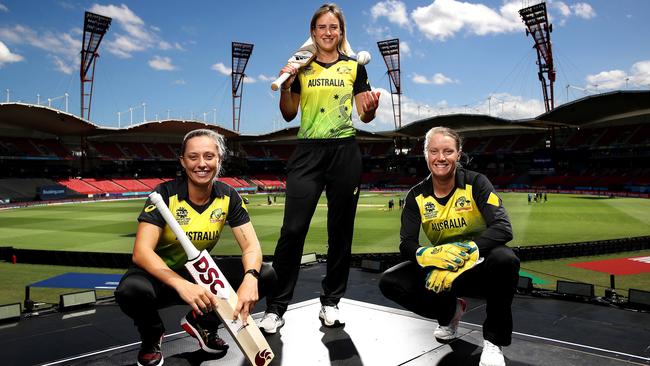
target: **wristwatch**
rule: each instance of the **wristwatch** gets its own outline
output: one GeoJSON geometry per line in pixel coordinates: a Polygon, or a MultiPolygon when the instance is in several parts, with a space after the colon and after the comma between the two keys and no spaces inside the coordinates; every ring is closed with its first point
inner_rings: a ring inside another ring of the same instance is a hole
{"type": "Polygon", "coordinates": [[[260,275],[259,271],[255,269],[249,269],[245,271],[245,275],[248,274],[250,274],[257,279],[259,279],[260,275]]]}

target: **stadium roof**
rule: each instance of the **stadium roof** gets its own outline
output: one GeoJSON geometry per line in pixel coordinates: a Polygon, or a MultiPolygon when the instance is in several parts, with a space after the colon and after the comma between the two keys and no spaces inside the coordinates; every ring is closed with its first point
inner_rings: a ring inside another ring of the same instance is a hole
{"type": "Polygon", "coordinates": [[[89,134],[100,127],[88,121],[82,119],[72,114],[44,106],[35,105],[20,103],[0,103],[0,128],[3,130],[15,130],[19,133],[30,135],[34,132],[38,132],[60,136],[80,136],[89,134]]]}
{"type": "MultiPolygon", "coordinates": [[[[590,96],[561,105],[549,112],[531,119],[509,120],[487,115],[459,114],[436,116],[411,123],[397,130],[375,133],[357,129],[357,139],[369,141],[401,136],[421,138],[430,127],[441,125],[453,128],[468,136],[485,134],[500,134],[523,133],[553,127],[597,127],[643,123],[650,122],[650,90],[641,91],[617,91],[590,96]]],[[[87,136],[93,139],[114,138],[127,140],[148,141],[165,139],[171,141],[194,129],[205,128],[216,130],[227,138],[234,138],[241,141],[266,141],[270,142],[295,141],[298,127],[292,127],[261,135],[248,135],[242,136],[237,132],[219,126],[197,121],[171,120],[145,122],[137,125],[120,128],[112,128],[102,127],[69,113],[43,106],[20,103],[0,103],[0,130],[6,135],[37,137],[41,135],[68,136],[87,136]]]]}
{"type": "Polygon", "coordinates": [[[454,114],[450,115],[441,115],[414,122],[396,130],[393,134],[396,136],[405,136],[417,138],[423,137],[430,128],[437,126],[443,126],[451,128],[466,136],[471,135],[478,135],[489,131],[491,135],[498,131],[505,133],[521,132],[523,130],[538,130],[546,128],[546,126],[536,126],[528,120],[516,121],[511,121],[496,117],[487,115],[465,114],[454,114]]]}
{"type": "Polygon", "coordinates": [[[650,122],[650,91],[645,90],[643,91],[617,91],[589,96],[561,105],[549,112],[541,115],[535,119],[541,122],[569,124],[574,127],[601,127],[613,125],[632,124],[646,122],[650,122]]]}
{"type": "Polygon", "coordinates": [[[90,138],[94,140],[100,140],[106,138],[129,141],[147,141],[158,140],[162,138],[169,142],[180,142],[178,138],[193,130],[201,128],[213,130],[228,138],[239,136],[238,133],[217,125],[213,125],[198,121],[174,120],[163,120],[161,121],[150,121],[135,125],[122,128],[102,128],[95,131],[90,138]]]}

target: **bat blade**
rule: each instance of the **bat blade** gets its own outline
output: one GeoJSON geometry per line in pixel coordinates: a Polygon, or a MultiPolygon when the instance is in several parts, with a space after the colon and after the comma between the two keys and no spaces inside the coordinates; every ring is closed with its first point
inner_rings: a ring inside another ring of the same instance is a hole
{"type": "Polygon", "coordinates": [[[217,301],[218,305],[216,310],[224,325],[238,345],[244,355],[253,366],[264,366],[270,363],[274,355],[268,343],[251,316],[247,316],[247,325],[244,327],[241,317],[234,319],[233,315],[237,304],[238,299],[237,295],[219,269],[213,259],[206,250],[202,250],[197,258],[186,263],[186,267],[197,283],[210,291],[217,296],[217,301]]]}
{"type": "Polygon", "coordinates": [[[189,260],[185,265],[191,275],[197,284],[207,289],[216,296],[218,305],[216,311],[218,315],[248,361],[254,366],[267,366],[274,357],[272,350],[251,316],[247,316],[247,325],[244,327],[240,314],[236,320],[233,315],[238,301],[237,293],[233,290],[226,278],[206,250],[198,251],[188,238],[161,197],[157,192],[152,192],[149,196],[151,201],[161,213],[166,222],[174,233],[186,252],[189,260]]]}
{"type": "MultiPolygon", "coordinates": [[[[311,37],[289,58],[288,63],[296,68],[300,69],[308,64],[313,60],[316,55],[316,48],[312,41],[311,37]]],[[[280,87],[280,85],[286,81],[291,75],[288,73],[284,73],[276,79],[271,85],[272,90],[277,91],[280,87]]]]}

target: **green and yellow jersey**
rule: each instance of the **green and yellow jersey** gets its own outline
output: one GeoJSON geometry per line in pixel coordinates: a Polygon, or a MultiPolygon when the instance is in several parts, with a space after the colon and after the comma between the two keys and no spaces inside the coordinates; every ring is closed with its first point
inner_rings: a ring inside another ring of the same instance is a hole
{"type": "MultiPolygon", "coordinates": [[[[227,184],[218,181],[214,182],[210,201],[202,206],[198,206],[189,201],[187,180],[182,178],[162,183],[154,190],[161,194],[165,202],[187,236],[199,251],[204,250],[211,251],[217,243],[226,222],[233,228],[245,224],[250,221],[245,205],[237,192],[227,184]]],[[[162,215],[148,199],[137,220],[141,222],[148,222],[164,229],[156,247],[155,251],[171,269],[176,270],[182,268],[187,260],[185,252],[174,234],[164,220],[162,215]]]]}
{"type": "Polygon", "coordinates": [[[479,252],[488,251],[495,246],[504,245],[512,239],[512,229],[509,219],[500,199],[489,180],[482,174],[457,167],[455,181],[455,187],[446,197],[440,198],[435,197],[433,190],[432,176],[428,177],[410,190],[407,195],[401,219],[400,242],[400,251],[405,258],[415,260],[415,252],[421,246],[419,242],[419,232],[420,226],[430,242],[425,245],[436,245],[465,240],[474,240],[479,248],[479,252]]]}
{"type": "Polygon", "coordinates": [[[300,71],[292,85],[292,92],[300,94],[301,123],[297,138],[303,139],[323,139],[352,137],[356,134],[352,123],[353,101],[355,95],[371,89],[369,84],[365,67],[357,63],[357,61],[341,54],[336,62],[328,64],[314,61],[300,71]]]}

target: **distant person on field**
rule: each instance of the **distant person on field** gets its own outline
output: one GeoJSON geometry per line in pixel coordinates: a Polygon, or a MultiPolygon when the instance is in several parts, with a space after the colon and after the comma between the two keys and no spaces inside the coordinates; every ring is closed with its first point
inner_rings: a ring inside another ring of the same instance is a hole
{"type": "Polygon", "coordinates": [[[485,296],[487,317],[483,325],[483,349],[479,365],[505,365],[502,347],[510,344],[513,325],[511,307],[518,280],[519,260],[506,243],[512,239],[512,228],[507,214],[491,183],[484,175],[465,169],[459,165],[462,149],[462,140],[457,132],[445,127],[434,127],[425,136],[424,155],[431,174],[408,192],[401,218],[400,241],[400,253],[407,260],[385,271],[379,285],[383,295],[420,316],[437,320],[439,324],[433,335],[439,342],[448,342],[458,337],[457,329],[462,315],[466,310],[466,302],[460,296],[485,296]],[[418,242],[421,227],[428,239],[427,244],[418,242]]]}
{"type": "Polygon", "coordinates": [[[394,200],[392,199],[391,198],[388,202],[388,210],[391,211],[393,210],[394,204],[394,200]]]}
{"type": "MultiPolygon", "coordinates": [[[[216,261],[231,286],[237,290],[238,301],[235,313],[247,318],[257,301],[272,287],[275,276],[273,268],[267,264],[262,264],[262,251],[242,198],[233,188],[216,179],[226,155],[223,137],[212,130],[200,129],[187,133],[181,145],[180,163],[184,169],[184,176],[161,184],[154,189],[161,195],[180,225],[197,249],[210,251],[217,243],[226,223],[231,227],[235,239],[242,251],[241,259],[216,261]]],[[[132,257],[133,263],[122,278],[115,293],[116,300],[123,312],[133,319],[142,340],[137,357],[137,364],[143,366],[155,366],[163,364],[161,344],[165,329],[158,310],[166,306],[177,304],[188,304],[192,309],[181,320],[181,327],[198,340],[201,349],[209,353],[221,353],[230,346],[218,336],[217,329],[221,322],[213,310],[217,305],[217,299],[210,291],[196,284],[184,266],[188,259],[180,243],[155,206],[148,199],[140,215],[132,257]]]]}
{"type": "Polygon", "coordinates": [[[321,307],[318,316],[324,327],[337,327],[346,324],[337,305],[346,291],[349,274],[354,223],[360,188],[362,166],[361,153],[355,137],[356,130],[352,122],[353,105],[361,122],[367,123],[373,120],[379,104],[379,92],[371,91],[365,67],[352,58],[346,39],[347,29],[343,14],[340,8],[334,4],[326,4],[318,8],[311,18],[309,34],[316,48],[316,56],[308,67],[298,70],[290,64],[285,65],[279,72],[292,74],[290,78],[282,85],[279,105],[283,118],[287,121],[294,119],[300,110],[301,119],[297,146],[287,164],[286,198],[283,224],[275,251],[273,265],[278,277],[278,287],[267,299],[267,308],[259,327],[267,333],[276,333],[284,324],[283,316],[292,298],[297,279],[306,236],[319,199],[324,189],[327,197],[327,223],[328,233],[327,266],[320,297],[321,307]]]}
{"type": "Polygon", "coordinates": [[[528,203],[530,206],[532,199],[532,195],[529,191],[528,196],[528,203]]]}
{"type": "Polygon", "coordinates": [[[544,196],[544,202],[546,203],[548,200],[547,194],[545,191],[544,196]]]}

